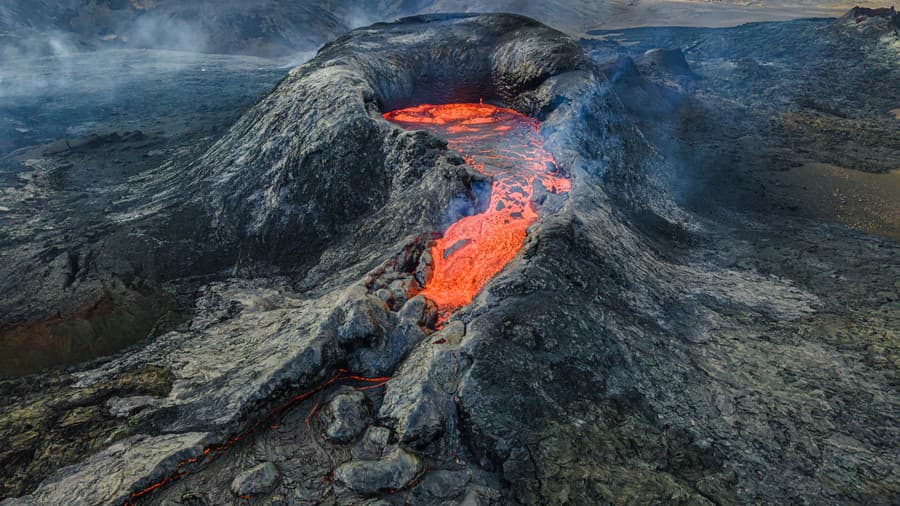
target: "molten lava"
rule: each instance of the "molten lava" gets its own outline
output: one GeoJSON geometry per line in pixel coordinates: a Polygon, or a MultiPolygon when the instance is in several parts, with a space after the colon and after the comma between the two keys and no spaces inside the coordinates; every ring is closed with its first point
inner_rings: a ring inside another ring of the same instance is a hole
{"type": "Polygon", "coordinates": [[[485,212],[463,218],[451,225],[432,248],[434,274],[421,293],[438,305],[442,321],[455,310],[468,304],[490,278],[499,272],[517,253],[523,244],[527,228],[540,218],[532,202],[535,186],[541,183],[551,194],[570,191],[570,181],[559,173],[552,155],[544,149],[538,121],[513,110],[486,104],[458,103],[439,105],[421,105],[386,113],[383,118],[409,129],[427,130],[448,141],[449,147],[461,153],[471,166],[493,179],[489,205],[485,212]]]}

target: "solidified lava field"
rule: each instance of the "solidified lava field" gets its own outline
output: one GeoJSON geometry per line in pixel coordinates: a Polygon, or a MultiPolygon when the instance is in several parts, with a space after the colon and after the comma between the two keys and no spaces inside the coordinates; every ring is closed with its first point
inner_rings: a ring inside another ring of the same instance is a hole
{"type": "Polygon", "coordinates": [[[842,16],[718,26],[745,6],[654,2],[641,7],[552,1],[520,7],[527,14],[425,14],[377,23],[385,14],[431,12],[453,2],[378,2],[365,8],[348,1],[234,3],[204,12],[206,2],[42,2],[43,9],[15,0],[0,13],[0,307],[0,505],[589,504],[898,504],[900,498],[900,396],[895,384],[900,360],[900,208],[896,182],[900,161],[900,14],[890,8],[856,7],[842,16]],[[669,9],[698,27],[617,27],[669,9]]]}

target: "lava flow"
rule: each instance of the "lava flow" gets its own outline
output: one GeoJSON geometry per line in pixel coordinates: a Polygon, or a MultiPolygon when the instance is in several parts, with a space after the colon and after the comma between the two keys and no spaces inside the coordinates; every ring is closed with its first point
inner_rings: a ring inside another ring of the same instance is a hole
{"type": "Polygon", "coordinates": [[[440,105],[421,105],[386,113],[383,118],[409,129],[427,130],[447,140],[450,148],[460,152],[471,166],[493,179],[489,204],[485,212],[465,217],[452,224],[432,248],[434,274],[421,293],[438,305],[442,321],[454,311],[468,304],[488,280],[500,271],[517,253],[523,244],[527,228],[540,218],[531,200],[538,182],[552,194],[570,191],[570,181],[559,173],[552,155],[544,149],[538,121],[511,109],[485,104],[457,103],[440,105]]]}
{"type": "MultiPolygon", "coordinates": [[[[141,499],[184,477],[190,473],[193,466],[199,466],[212,461],[220,454],[227,451],[258,429],[266,425],[273,429],[280,427],[279,417],[303,401],[332,385],[339,382],[350,383],[363,383],[368,385],[354,387],[359,391],[382,387],[389,381],[390,377],[366,377],[352,373],[344,369],[339,369],[331,378],[306,391],[292,397],[286,402],[272,409],[262,418],[258,420],[242,432],[229,438],[226,442],[208,447],[198,456],[181,461],[176,466],[174,472],[159,481],[131,494],[129,499],[125,501],[124,506],[133,506],[141,499]]],[[[311,428],[311,419],[318,410],[321,402],[316,402],[305,421],[307,428],[311,428]]],[[[245,499],[247,497],[237,496],[245,499]]]]}

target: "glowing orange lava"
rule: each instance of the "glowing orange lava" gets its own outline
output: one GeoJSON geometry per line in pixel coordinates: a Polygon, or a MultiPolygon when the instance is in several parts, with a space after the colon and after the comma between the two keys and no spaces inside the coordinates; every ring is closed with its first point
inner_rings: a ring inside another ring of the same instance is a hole
{"type": "Polygon", "coordinates": [[[434,273],[421,293],[438,305],[442,321],[457,309],[468,304],[488,280],[500,271],[517,253],[523,244],[527,228],[539,219],[532,201],[535,183],[541,183],[551,194],[570,191],[570,181],[557,172],[557,166],[551,154],[544,149],[538,121],[516,111],[487,104],[458,103],[439,105],[421,105],[385,113],[384,118],[408,129],[427,130],[447,140],[450,148],[460,152],[471,166],[493,179],[489,205],[485,212],[463,218],[450,226],[432,248],[434,273]]]}

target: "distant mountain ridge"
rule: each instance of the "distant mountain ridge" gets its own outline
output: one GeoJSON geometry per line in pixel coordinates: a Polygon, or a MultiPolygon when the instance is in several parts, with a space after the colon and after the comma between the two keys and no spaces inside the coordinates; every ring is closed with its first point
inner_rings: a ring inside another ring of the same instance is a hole
{"type": "MultiPolygon", "coordinates": [[[[838,17],[853,5],[837,1],[802,0],[793,2],[775,1],[740,2],[732,0],[715,1],[635,0],[547,0],[539,2],[516,0],[378,0],[367,2],[352,0],[312,0],[300,2],[284,0],[5,0],[0,7],[0,59],[17,58],[110,48],[149,48],[276,57],[314,51],[327,42],[355,27],[415,14],[443,12],[510,12],[528,16],[574,35],[596,28],[618,28],[632,26],[730,26],[750,21],[781,20],[802,17],[838,17]]],[[[886,6],[886,2],[863,2],[861,8],[886,6]]]]}

